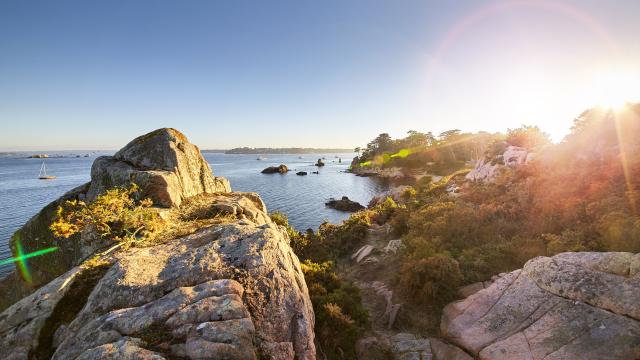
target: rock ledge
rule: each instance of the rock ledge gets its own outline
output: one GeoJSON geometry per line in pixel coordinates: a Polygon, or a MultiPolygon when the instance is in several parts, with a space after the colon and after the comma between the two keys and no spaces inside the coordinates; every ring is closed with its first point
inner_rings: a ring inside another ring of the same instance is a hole
{"type": "Polygon", "coordinates": [[[444,309],[441,330],[446,338],[481,359],[640,359],[640,254],[627,253],[564,253],[551,257],[539,257],[531,260],[520,270],[504,275],[487,288],[479,291],[464,300],[450,304],[444,309]]]}

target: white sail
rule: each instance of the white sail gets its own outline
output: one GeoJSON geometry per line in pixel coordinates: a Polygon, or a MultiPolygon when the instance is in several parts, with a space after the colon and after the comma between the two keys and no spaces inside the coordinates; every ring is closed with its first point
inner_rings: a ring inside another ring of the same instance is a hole
{"type": "Polygon", "coordinates": [[[45,162],[43,162],[40,169],[39,175],[39,179],[44,180],[51,180],[56,178],[56,177],[51,175],[47,175],[45,162]]]}
{"type": "Polygon", "coordinates": [[[46,171],[46,166],[45,162],[43,162],[40,169],[39,176],[40,178],[45,177],[47,176],[46,171]]]}

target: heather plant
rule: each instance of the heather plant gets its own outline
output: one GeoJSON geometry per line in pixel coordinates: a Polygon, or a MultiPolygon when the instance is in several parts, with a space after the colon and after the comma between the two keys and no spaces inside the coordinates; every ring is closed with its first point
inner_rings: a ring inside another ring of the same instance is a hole
{"type": "Polygon", "coordinates": [[[136,196],[139,192],[138,186],[134,184],[127,188],[116,188],[108,190],[90,203],[77,200],[67,200],[57,209],[55,217],[50,229],[55,237],[68,238],[89,228],[95,231],[100,237],[119,242],[127,243],[140,240],[153,238],[162,227],[162,221],[157,212],[151,209],[153,202],[149,199],[136,200],[136,196]]]}

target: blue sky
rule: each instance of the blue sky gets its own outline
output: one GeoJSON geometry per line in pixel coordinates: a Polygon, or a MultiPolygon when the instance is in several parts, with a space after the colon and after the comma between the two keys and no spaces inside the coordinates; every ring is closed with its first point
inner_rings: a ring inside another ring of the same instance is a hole
{"type": "Polygon", "coordinates": [[[603,100],[638,100],[637,66],[640,62],[640,21],[640,1],[584,1],[566,2],[520,1],[158,1],[0,1],[0,149],[117,149],[136,136],[156,128],[168,126],[178,128],[203,149],[247,146],[351,147],[365,144],[381,131],[400,137],[409,129],[438,132],[450,129],[502,131],[524,124],[538,124],[558,141],[581,111],[603,100]]]}

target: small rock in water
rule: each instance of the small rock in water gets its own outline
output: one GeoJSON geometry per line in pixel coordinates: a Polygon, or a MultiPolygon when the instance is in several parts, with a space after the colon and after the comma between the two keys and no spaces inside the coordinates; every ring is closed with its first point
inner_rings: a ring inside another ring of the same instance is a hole
{"type": "Polygon", "coordinates": [[[333,199],[333,198],[328,201],[325,205],[340,211],[344,211],[353,212],[364,209],[366,208],[357,202],[350,200],[347,196],[343,196],[340,200],[333,199]]]}
{"type": "Polygon", "coordinates": [[[288,172],[289,170],[286,165],[282,164],[276,167],[277,166],[274,166],[268,167],[263,170],[262,171],[263,174],[270,174],[277,173],[284,174],[288,172]]]}

